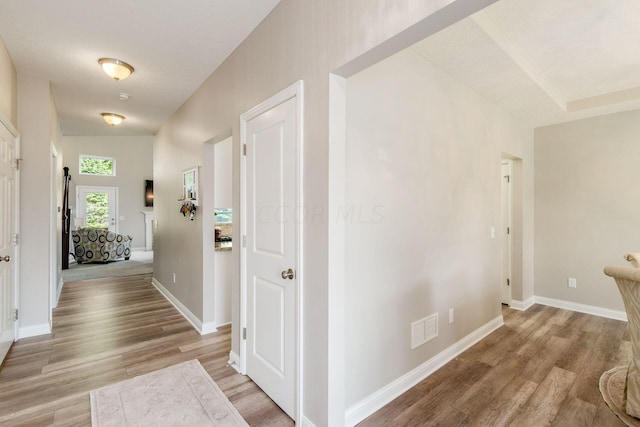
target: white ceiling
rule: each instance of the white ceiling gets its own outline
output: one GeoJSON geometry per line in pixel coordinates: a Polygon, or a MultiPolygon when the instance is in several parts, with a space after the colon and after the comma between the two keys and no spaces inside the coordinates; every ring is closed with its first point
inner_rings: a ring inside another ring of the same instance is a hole
{"type": "MultiPolygon", "coordinates": [[[[106,2],[91,0],[0,0],[0,33],[19,74],[50,81],[64,135],[152,135],[183,103],[277,4],[280,0],[113,0],[106,2]],[[131,63],[137,70],[126,81],[114,82],[104,75],[96,61],[101,57],[115,57],[131,63]],[[99,114],[104,111],[122,114],[128,118],[117,128],[106,125],[99,114]],[[123,102],[116,95],[121,92],[131,94],[131,100],[123,102]]],[[[640,108],[640,0],[501,0],[483,11],[416,44],[413,48],[427,59],[490,99],[534,126],[539,126],[603,114],[640,108]]]]}
{"type": "Polygon", "coordinates": [[[444,30],[413,46],[415,50],[427,59],[488,98],[534,126],[540,126],[604,114],[640,108],[640,0],[501,0],[475,15],[444,30]]]}
{"type": "Polygon", "coordinates": [[[107,2],[92,0],[0,0],[0,33],[19,75],[50,81],[64,135],[153,135],[161,126],[274,8],[281,0],[111,0],[107,2]],[[134,66],[135,71],[129,79],[117,83],[106,76],[97,62],[100,57],[111,57],[123,60],[134,66]],[[114,112],[127,117],[123,125],[116,127],[107,126],[100,116],[100,112],[114,112]],[[129,101],[120,101],[116,95],[124,91],[132,97],[129,101]]]}

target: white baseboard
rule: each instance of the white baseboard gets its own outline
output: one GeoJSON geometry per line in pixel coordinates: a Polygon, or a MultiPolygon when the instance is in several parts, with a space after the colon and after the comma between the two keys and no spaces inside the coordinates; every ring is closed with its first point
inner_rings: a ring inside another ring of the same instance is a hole
{"type": "Polygon", "coordinates": [[[216,328],[219,328],[230,325],[233,323],[230,321],[228,322],[226,322],[219,324],[216,325],[216,328]]]}
{"type": "Polygon", "coordinates": [[[241,374],[239,366],[240,362],[240,360],[239,355],[232,351],[230,351],[228,364],[239,373],[241,374]]]}
{"type": "Polygon", "coordinates": [[[303,427],[315,427],[315,424],[309,420],[306,416],[302,415],[300,421],[300,426],[303,427]]]}
{"type": "Polygon", "coordinates": [[[152,278],[152,283],[161,293],[178,311],[201,335],[217,331],[214,323],[208,322],[204,324],[185,306],[162,285],[156,278],[152,278]]]}
{"type": "Polygon", "coordinates": [[[345,414],[345,425],[349,427],[354,426],[405,392],[414,386],[437,370],[504,324],[502,314],[479,328],[411,371],[398,378],[359,402],[348,408],[345,414]]]}
{"type": "Polygon", "coordinates": [[[64,281],[61,275],[60,274],[57,286],[57,291],[55,299],[55,304],[53,308],[56,308],[58,305],[59,299],[64,285],[64,281]]]}
{"type": "Polygon", "coordinates": [[[43,324],[21,327],[18,328],[18,337],[16,337],[16,340],[26,338],[33,337],[41,335],[50,334],[51,332],[51,327],[49,323],[43,323],[43,324]]]}
{"type": "Polygon", "coordinates": [[[200,331],[200,333],[203,335],[215,332],[217,331],[217,327],[215,323],[216,322],[204,322],[200,331]]]}
{"type": "Polygon", "coordinates": [[[133,247],[135,248],[131,248],[132,253],[134,251],[147,251],[146,247],[133,247]]]}
{"type": "Polygon", "coordinates": [[[562,300],[544,297],[536,296],[535,301],[536,303],[549,306],[574,311],[622,321],[627,321],[627,315],[625,311],[615,310],[609,309],[562,300]]]}
{"type": "Polygon", "coordinates": [[[535,304],[535,297],[533,296],[524,301],[514,300],[511,301],[510,308],[521,311],[525,311],[533,305],[535,304]]]}

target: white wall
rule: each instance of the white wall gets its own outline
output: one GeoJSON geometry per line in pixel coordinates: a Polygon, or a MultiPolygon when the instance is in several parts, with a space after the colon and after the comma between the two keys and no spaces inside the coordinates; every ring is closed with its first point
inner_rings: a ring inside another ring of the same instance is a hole
{"type": "MultiPolygon", "coordinates": [[[[214,145],[214,157],[215,161],[214,172],[214,206],[217,208],[228,208],[233,206],[232,187],[232,171],[233,167],[232,138],[229,138],[214,145]]],[[[233,275],[233,263],[232,252],[228,251],[215,252],[216,286],[215,296],[216,304],[215,311],[216,325],[220,325],[230,323],[232,314],[231,306],[233,275]]],[[[236,242],[236,246],[235,250],[237,251],[239,242],[236,242]]]]}
{"type": "Polygon", "coordinates": [[[622,300],[613,280],[602,273],[606,265],[625,265],[622,254],[640,251],[640,228],[637,221],[640,216],[640,194],[635,187],[640,156],[640,110],[627,112],[539,128],[535,132],[536,189],[535,202],[535,257],[536,295],[614,310],[624,310],[622,300]],[[567,277],[577,278],[577,289],[567,288],[567,277]]]}
{"type": "Polygon", "coordinates": [[[526,147],[532,144],[533,130],[409,49],[349,78],[347,83],[346,212],[346,272],[346,405],[353,405],[427,360],[501,314],[500,167],[502,152],[516,153],[530,161],[526,147]],[[438,312],[440,329],[438,338],[414,350],[410,350],[410,323],[438,312]],[[455,323],[448,324],[448,308],[455,308],[455,323]],[[490,228],[496,227],[496,239],[491,239],[490,228]]]}
{"type": "MultiPolygon", "coordinates": [[[[144,181],[153,178],[153,143],[154,137],[149,136],[113,137],[99,136],[63,136],[64,165],[69,167],[69,171],[76,186],[102,186],[118,188],[118,217],[124,216],[124,220],[118,220],[118,233],[133,236],[132,247],[140,249],[145,248],[145,225],[144,216],[140,211],[152,211],[153,207],[144,207],[144,181]],[[116,159],[116,177],[83,175],[78,173],[80,154],[112,157],[116,159]]],[[[73,208],[74,216],[77,208],[76,191],[70,193],[70,204],[73,208]]]]}
{"type": "MultiPolygon", "coordinates": [[[[304,144],[302,164],[304,202],[317,216],[307,218],[302,227],[304,257],[300,268],[304,275],[302,331],[304,338],[302,376],[303,386],[302,417],[318,426],[338,424],[345,413],[339,408],[345,404],[338,398],[341,387],[327,353],[332,339],[329,335],[329,222],[327,211],[330,197],[329,190],[329,77],[334,71],[346,76],[358,69],[397,51],[493,2],[493,0],[447,0],[427,1],[405,0],[351,1],[336,0],[301,2],[297,0],[282,0],[276,8],[160,129],[154,149],[154,178],[157,227],[155,237],[154,277],[197,316],[202,316],[203,284],[203,228],[200,220],[186,222],[178,215],[175,199],[179,191],[181,170],[203,163],[203,142],[232,128],[233,142],[233,192],[239,194],[239,116],[298,80],[304,80],[304,144]],[[172,283],[172,273],[176,273],[176,284],[172,283]]],[[[234,255],[234,278],[232,350],[238,354],[240,338],[239,317],[239,253],[234,255]]],[[[239,227],[234,225],[234,240],[239,241],[239,227]]],[[[238,213],[239,201],[235,199],[233,209],[238,213]]]]}
{"type": "Polygon", "coordinates": [[[21,135],[21,186],[20,215],[21,229],[20,250],[21,254],[19,304],[20,313],[19,328],[20,337],[42,334],[50,331],[50,287],[51,271],[57,269],[50,264],[58,262],[51,252],[51,239],[54,234],[50,230],[50,214],[45,214],[51,210],[51,188],[50,183],[52,172],[51,143],[61,152],[61,147],[58,140],[57,114],[52,99],[49,82],[19,75],[18,80],[18,118],[17,127],[21,135]]]}

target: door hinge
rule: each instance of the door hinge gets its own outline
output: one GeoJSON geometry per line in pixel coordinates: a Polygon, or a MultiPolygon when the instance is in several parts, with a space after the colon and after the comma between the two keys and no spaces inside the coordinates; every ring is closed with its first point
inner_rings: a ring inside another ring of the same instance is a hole
{"type": "Polygon", "coordinates": [[[511,279],[507,278],[507,286],[510,286],[510,280],[511,279]]]}
{"type": "Polygon", "coordinates": [[[243,144],[243,155],[246,156],[247,152],[247,145],[245,144],[243,144]]]}
{"type": "Polygon", "coordinates": [[[242,238],[242,247],[246,247],[246,235],[243,235],[242,238]]]}
{"type": "Polygon", "coordinates": [[[510,234],[510,227],[507,227],[507,234],[510,234]]]}
{"type": "Polygon", "coordinates": [[[507,175],[503,177],[506,178],[508,184],[509,182],[510,184],[510,175],[507,175]]]}
{"type": "Polygon", "coordinates": [[[16,171],[20,170],[20,162],[24,159],[18,158],[17,157],[14,161],[13,167],[16,171]]]}
{"type": "Polygon", "coordinates": [[[242,335],[242,339],[245,340],[246,340],[246,336],[247,332],[246,326],[244,329],[243,327],[242,335]]]}
{"type": "Polygon", "coordinates": [[[13,237],[12,242],[13,245],[18,245],[20,241],[20,236],[17,232],[13,237]]]}
{"type": "Polygon", "coordinates": [[[18,313],[19,313],[18,309],[14,309],[13,312],[12,320],[15,321],[19,320],[18,319],[18,313]]]}

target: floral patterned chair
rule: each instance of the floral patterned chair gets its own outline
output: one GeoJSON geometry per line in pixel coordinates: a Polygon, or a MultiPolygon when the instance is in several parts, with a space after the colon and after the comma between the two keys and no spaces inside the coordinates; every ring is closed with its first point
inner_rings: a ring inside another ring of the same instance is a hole
{"type": "Polygon", "coordinates": [[[87,262],[105,262],[115,260],[119,258],[129,259],[131,254],[131,248],[132,236],[117,234],[106,229],[90,228],[81,228],[77,230],[72,230],[72,236],[74,247],[75,258],[78,263],[87,262]]]}

